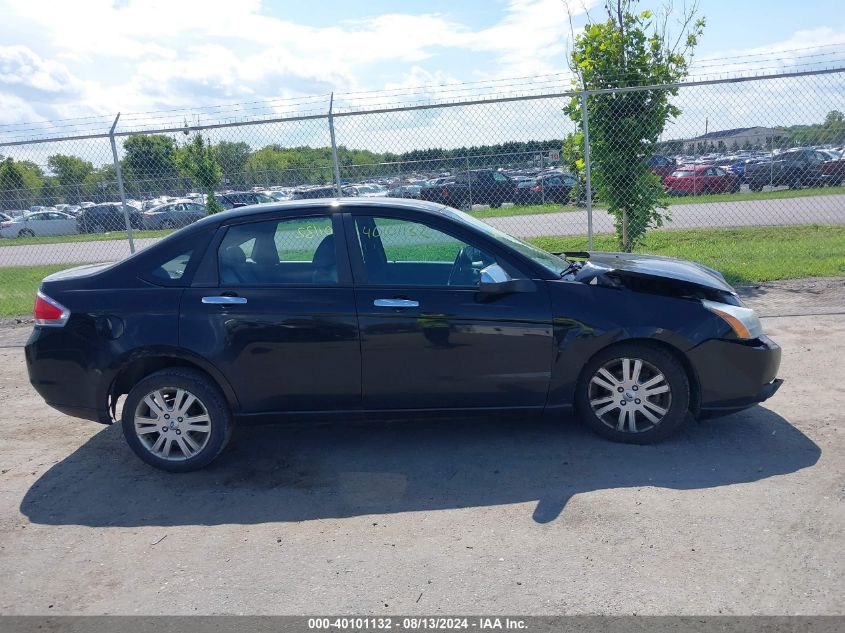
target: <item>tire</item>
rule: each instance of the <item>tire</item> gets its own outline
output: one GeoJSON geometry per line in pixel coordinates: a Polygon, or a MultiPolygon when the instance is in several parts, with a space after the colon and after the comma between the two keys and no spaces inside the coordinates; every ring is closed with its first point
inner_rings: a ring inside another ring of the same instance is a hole
{"type": "Polygon", "coordinates": [[[576,405],[579,416],[594,432],[613,441],[637,444],[648,444],[662,440],[676,432],[687,421],[690,399],[689,381],[684,367],[671,353],[657,346],[644,343],[623,343],[606,348],[596,354],[584,368],[576,388],[576,405]],[[648,384],[653,383],[650,389],[657,392],[646,398],[642,397],[648,384]],[[630,380],[636,372],[637,361],[640,362],[639,381],[630,380]],[[626,359],[629,373],[627,382],[623,380],[626,359]],[[613,382],[607,379],[608,374],[613,378],[613,382]],[[631,419],[632,415],[634,420],[632,430],[631,419]]]}
{"type": "Polygon", "coordinates": [[[763,186],[761,183],[755,182],[752,181],[749,186],[750,190],[755,192],[759,192],[763,190],[763,186]]]}
{"type": "Polygon", "coordinates": [[[158,371],[146,377],[136,384],[129,393],[124,404],[122,416],[122,430],[129,447],[144,462],[159,469],[170,472],[187,472],[204,468],[219,455],[228,443],[233,425],[231,412],[224,397],[216,385],[205,375],[195,370],[183,368],[171,368],[158,371]],[[187,417],[207,418],[207,422],[198,419],[192,426],[197,430],[185,429],[187,417]],[[182,413],[176,398],[181,399],[181,406],[188,405],[182,413]],[[158,407],[158,413],[148,404],[150,400],[158,407]],[[188,396],[192,396],[196,399],[189,405],[188,396]],[[187,396],[181,395],[180,391],[186,392],[187,396]]]}
{"type": "Polygon", "coordinates": [[[24,238],[35,237],[35,232],[30,229],[22,229],[18,234],[19,239],[20,238],[24,238]]]}

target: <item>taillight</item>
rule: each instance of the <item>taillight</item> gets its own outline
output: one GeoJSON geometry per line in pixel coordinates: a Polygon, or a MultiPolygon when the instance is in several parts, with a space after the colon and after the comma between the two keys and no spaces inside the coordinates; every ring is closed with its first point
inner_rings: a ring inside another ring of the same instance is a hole
{"type": "Polygon", "coordinates": [[[449,196],[449,192],[448,188],[443,188],[441,192],[441,194],[443,197],[447,197],[449,196]]]}
{"type": "Polygon", "coordinates": [[[543,187],[540,185],[535,185],[531,187],[531,190],[537,192],[542,191],[543,187]]]}
{"type": "Polygon", "coordinates": [[[34,319],[36,325],[52,327],[63,327],[66,323],[70,315],[70,311],[59,303],[38,290],[35,302],[34,311],[34,319]]]}

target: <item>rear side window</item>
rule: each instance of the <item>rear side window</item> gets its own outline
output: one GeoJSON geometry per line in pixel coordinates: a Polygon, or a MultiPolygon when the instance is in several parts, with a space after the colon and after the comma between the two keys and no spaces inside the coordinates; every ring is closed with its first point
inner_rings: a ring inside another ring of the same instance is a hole
{"type": "Polygon", "coordinates": [[[193,251],[188,250],[172,258],[149,271],[146,276],[152,281],[159,283],[171,284],[182,279],[190,262],[193,251]]]}
{"type": "Polygon", "coordinates": [[[218,252],[218,272],[221,286],[245,286],[303,284],[330,285],[337,284],[338,280],[332,219],[326,216],[277,220],[237,225],[230,227],[220,245],[218,252]]]}

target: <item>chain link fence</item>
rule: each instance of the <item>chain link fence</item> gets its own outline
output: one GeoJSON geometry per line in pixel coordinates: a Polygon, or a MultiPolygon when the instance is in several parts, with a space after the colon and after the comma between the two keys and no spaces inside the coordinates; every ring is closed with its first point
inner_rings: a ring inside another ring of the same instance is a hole
{"type": "Polygon", "coordinates": [[[458,102],[362,107],[357,102],[313,97],[300,112],[265,105],[191,113],[174,112],[119,116],[110,123],[91,121],[86,129],[61,122],[7,131],[0,148],[0,317],[27,313],[39,280],[53,271],[79,264],[118,260],[205,215],[210,192],[223,209],[293,199],[345,196],[427,199],[463,209],[504,231],[554,250],[631,250],[692,259],[717,269],[751,295],[762,295],[775,282],[791,289],[795,302],[830,307],[845,306],[845,115],[845,69],[675,85],[480,98],[458,102]],[[212,151],[216,183],[210,186],[184,165],[183,155],[197,134],[212,151]],[[654,139],[634,114],[645,103],[663,100],[677,108],[676,115],[654,139]]]}

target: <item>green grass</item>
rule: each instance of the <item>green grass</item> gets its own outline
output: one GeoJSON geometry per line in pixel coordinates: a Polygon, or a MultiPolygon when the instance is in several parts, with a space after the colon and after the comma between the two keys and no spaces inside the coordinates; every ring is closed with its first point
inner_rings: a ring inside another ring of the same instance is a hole
{"type": "MultiPolygon", "coordinates": [[[[730,283],[746,283],[808,277],[845,275],[845,226],[802,225],[798,226],[671,230],[658,230],[648,233],[644,244],[637,252],[669,256],[697,261],[721,271],[730,283]]],[[[544,249],[556,252],[567,250],[583,250],[587,245],[584,237],[547,236],[530,240],[544,249]]],[[[594,239],[594,250],[619,250],[614,235],[597,235],[594,239]]]]}
{"type": "Polygon", "coordinates": [[[31,315],[35,298],[35,294],[42,279],[49,274],[72,267],[71,263],[63,265],[50,265],[26,267],[0,268],[0,316],[12,316],[31,315]]]}
{"type": "MultiPolygon", "coordinates": [[[[744,191],[739,193],[730,193],[707,195],[685,196],[669,196],[667,200],[669,206],[691,204],[709,204],[744,201],[789,199],[800,197],[811,197],[841,194],[845,194],[845,187],[822,187],[796,190],[784,189],[765,192],[744,191]]],[[[537,205],[502,207],[497,209],[489,208],[474,210],[470,213],[477,218],[502,217],[555,213],[577,211],[584,211],[586,207],[580,206],[553,204],[537,205]]],[[[600,201],[595,201],[593,209],[607,209],[606,205],[600,201]]]]}
{"type": "MultiPolygon", "coordinates": [[[[746,283],[818,276],[845,276],[845,226],[802,225],[796,226],[668,230],[658,230],[648,233],[643,247],[638,252],[665,255],[697,261],[721,271],[731,283],[746,283]]],[[[67,268],[73,265],[52,265],[46,266],[0,268],[0,316],[17,316],[31,313],[35,293],[42,278],[53,272],[67,268]]],[[[530,241],[550,251],[583,250],[587,245],[584,237],[545,236],[530,241]]],[[[402,248],[401,259],[432,258],[431,245],[409,245],[402,248]]],[[[594,250],[619,250],[614,236],[604,234],[595,236],[594,250]]],[[[433,245],[444,250],[437,259],[449,260],[454,254],[454,245],[433,245]]]]}
{"type": "MultiPolygon", "coordinates": [[[[57,236],[0,239],[0,247],[20,245],[65,243],[74,242],[83,242],[113,240],[126,240],[127,238],[125,231],[117,231],[113,232],[57,236]]],[[[145,230],[143,231],[133,231],[133,238],[137,239],[142,238],[156,238],[163,237],[171,233],[173,230],[145,230]]]]}

